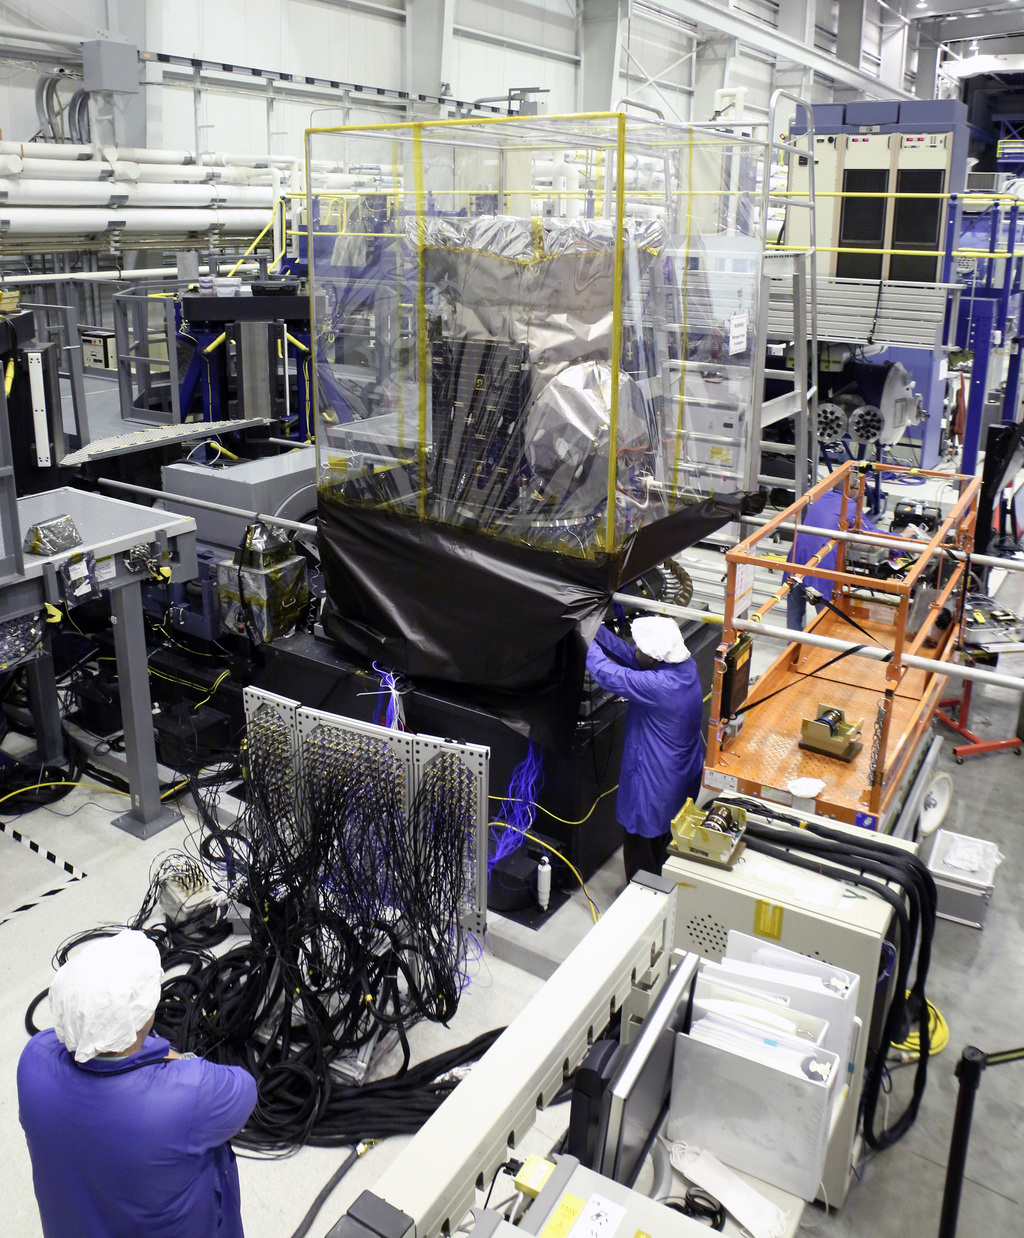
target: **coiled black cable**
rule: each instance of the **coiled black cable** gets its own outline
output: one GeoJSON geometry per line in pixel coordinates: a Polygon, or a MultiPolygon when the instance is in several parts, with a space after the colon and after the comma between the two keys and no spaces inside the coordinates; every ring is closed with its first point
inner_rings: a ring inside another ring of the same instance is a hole
{"type": "Polygon", "coordinates": [[[936,892],[933,876],[921,859],[870,834],[861,839],[821,825],[804,822],[743,797],[727,795],[716,797],[787,825],[803,827],[795,830],[778,829],[748,820],[745,838],[749,847],[780,860],[869,890],[893,908],[900,938],[894,994],[884,1021],[881,1045],[867,1065],[861,1103],[864,1138],[872,1149],[886,1148],[901,1139],[915,1122],[926,1086],[930,1040],[928,1006],[925,991],[936,918],[936,892]],[[885,1129],[876,1130],[877,1107],[886,1070],[886,1059],[892,1045],[903,1040],[916,1019],[922,1052],[916,1066],[912,1096],[904,1112],[885,1129]],[[916,965],[913,986],[908,985],[910,966],[916,950],[916,965]]]}

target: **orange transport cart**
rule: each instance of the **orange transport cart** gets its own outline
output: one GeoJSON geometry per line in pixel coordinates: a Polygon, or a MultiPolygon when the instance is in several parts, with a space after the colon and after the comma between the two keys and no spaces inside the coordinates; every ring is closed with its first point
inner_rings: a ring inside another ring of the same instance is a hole
{"type": "Polygon", "coordinates": [[[953,506],[930,540],[862,533],[864,473],[871,467],[851,460],[726,554],[727,580],[722,643],[717,654],[703,785],[785,804],[793,803],[787,784],[798,778],[817,778],[825,785],[816,798],[815,812],[838,821],[876,829],[891,822],[946,683],[940,667],[955,657],[961,628],[979,486],[978,478],[885,466],[886,471],[941,478],[958,493],[953,506]],[[833,605],[838,613],[825,609],[812,621],[807,633],[869,648],[883,647],[891,654],[886,662],[848,656],[795,639],[748,691],[744,701],[722,702],[731,652],[746,631],[758,640],[758,626],[803,576],[834,581],[833,605]],[[800,523],[808,504],[841,485],[846,500],[856,499],[856,518],[839,529],[885,546],[908,564],[901,578],[877,579],[846,571],[848,541],[834,537],[804,566],[766,557],[762,546],[781,525],[800,523]],[[802,720],[815,718],[819,704],[843,710],[847,721],[862,720],[861,749],[850,762],[800,748],[802,720]],[[746,622],[736,615],[738,574],[755,566],[780,573],[780,587],[746,622]],[[941,561],[938,583],[922,618],[909,629],[912,594],[924,587],[927,570],[941,561]],[[940,633],[932,622],[944,607],[952,610],[956,620],[940,633]],[[904,666],[904,657],[926,658],[935,663],[935,671],[904,666]],[[835,571],[815,566],[833,548],[838,549],[835,571]],[[724,715],[723,704],[730,704],[733,718],[724,715]]]}

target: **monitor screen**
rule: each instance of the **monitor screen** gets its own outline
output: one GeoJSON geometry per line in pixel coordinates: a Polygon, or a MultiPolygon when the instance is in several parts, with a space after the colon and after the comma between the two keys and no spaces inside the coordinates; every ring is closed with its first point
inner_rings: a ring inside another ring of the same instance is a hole
{"type": "Polygon", "coordinates": [[[638,1038],[630,1047],[612,1085],[604,1154],[600,1171],[620,1183],[632,1186],[653,1139],[663,1119],[670,1095],[675,1037],[678,1032],[688,1030],[692,1007],[692,996],[699,958],[690,953],[676,967],[644,1022],[638,1038]]]}

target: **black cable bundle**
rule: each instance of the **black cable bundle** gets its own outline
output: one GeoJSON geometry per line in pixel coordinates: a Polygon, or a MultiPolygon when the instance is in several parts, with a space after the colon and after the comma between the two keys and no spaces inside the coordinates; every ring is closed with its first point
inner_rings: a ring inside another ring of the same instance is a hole
{"type": "Polygon", "coordinates": [[[456,1010],[465,984],[465,939],[460,918],[466,908],[466,851],[475,820],[476,778],[453,754],[440,754],[426,769],[418,794],[410,805],[403,763],[387,742],[328,725],[317,726],[303,741],[300,781],[289,726],[267,705],[250,722],[244,753],[248,808],[232,829],[220,830],[210,805],[197,798],[206,833],[200,852],[250,910],[250,940],[216,959],[202,948],[170,949],[167,956],[186,970],[166,981],[156,1026],[180,1049],[196,1051],[213,1061],[246,1066],[260,1085],[257,1109],[237,1143],[271,1154],[286,1153],[305,1143],[339,1146],[354,1140],[415,1131],[450,1091],[455,1081],[436,1082],[436,1073],[475,1059],[494,1035],[411,1070],[407,1029],[422,1018],[447,1023],[456,1010]],[[393,1078],[356,1086],[348,1059],[358,1053],[364,1062],[384,1034],[395,1032],[404,1052],[402,1066],[393,1078]]]}
{"type": "MultiPolygon", "coordinates": [[[[106,925],[75,935],[56,952],[56,966],[86,941],[130,928],[144,930],[159,947],[166,975],[155,1026],[177,1049],[252,1071],[258,1082],[258,1105],[236,1144],[270,1155],[286,1155],[306,1143],[332,1147],[416,1131],[458,1083],[458,1069],[476,1060],[501,1032],[495,1031],[412,1068],[406,1030],[421,1018],[448,1023],[466,985],[463,914],[467,909],[467,868],[475,844],[477,778],[454,754],[441,753],[425,769],[417,796],[410,804],[404,766],[389,743],[325,724],[303,741],[301,781],[290,727],[267,705],[250,720],[242,754],[247,793],[246,810],[232,827],[220,828],[215,797],[231,771],[187,770],[183,783],[192,793],[204,829],[197,856],[172,852],[155,863],[143,904],[126,925],[106,925]],[[213,885],[249,908],[250,939],[218,956],[211,952],[231,934],[222,901],[208,898],[213,885]],[[403,1064],[394,1076],[358,1085],[372,1053],[393,1034],[403,1047],[403,1064]],[[172,920],[147,926],[169,881],[181,904],[172,920]],[[190,911],[191,890],[207,893],[190,911]]],[[[29,1007],[25,1027],[34,1034],[34,1013],[46,990],[29,1007]]]]}
{"type": "Polygon", "coordinates": [[[729,795],[717,797],[787,825],[804,826],[797,831],[762,826],[748,819],[745,838],[750,848],[805,869],[868,889],[892,906],[899,933],[898,963],[894,995],[885,1019],[881,1045],[867,1067],[861,1104],[864,1138],[870,1147],[877,1150],[893,1145],[908,1131],[916,1119],[926,1085],[930,1038],[929,1013],[925,990],[936,917],[936,890],[931,872],[920,859],[871,835],[859,839],[821,825],[804,823],[749,799],[729,795]],[[891,1046],[904,1040],[915,1019],[919,1028],[920,1048],[911,1099],[905,1111],[886,1129],[875,1130],[876,1112],[891,1046]],[[907,985],[914,949],[918,951],[913,986],[907,985]],[[903,892],[903,897],[890,887],[895,886],[903,892]]]}

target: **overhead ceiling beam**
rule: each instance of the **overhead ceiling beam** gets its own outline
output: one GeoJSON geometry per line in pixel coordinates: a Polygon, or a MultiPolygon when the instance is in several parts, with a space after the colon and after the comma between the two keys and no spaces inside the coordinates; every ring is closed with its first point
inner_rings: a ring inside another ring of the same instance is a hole
{"type": "Polygon", "coordinates": [[[824,77],[877,99],[913,99],[914,95],[899,88],[888,85],[816,48],[807,46],[763,23],[751,19],[736,11],[729,11],[705,0],[659,0],[660,7],[675,12],[684,20],[755,45],[781,59],[805,66],[824,77]]]}
{"type": "Polygon", "coordinates": [[[940,41],[956,41],[978,37],[1012,34],[1019,34],[1024,24],[1024,11],[1012,10],[1008,12],[980,16],[976,18],[940,19],[934,23],[933,29],[937,28],[940,41]]]}

